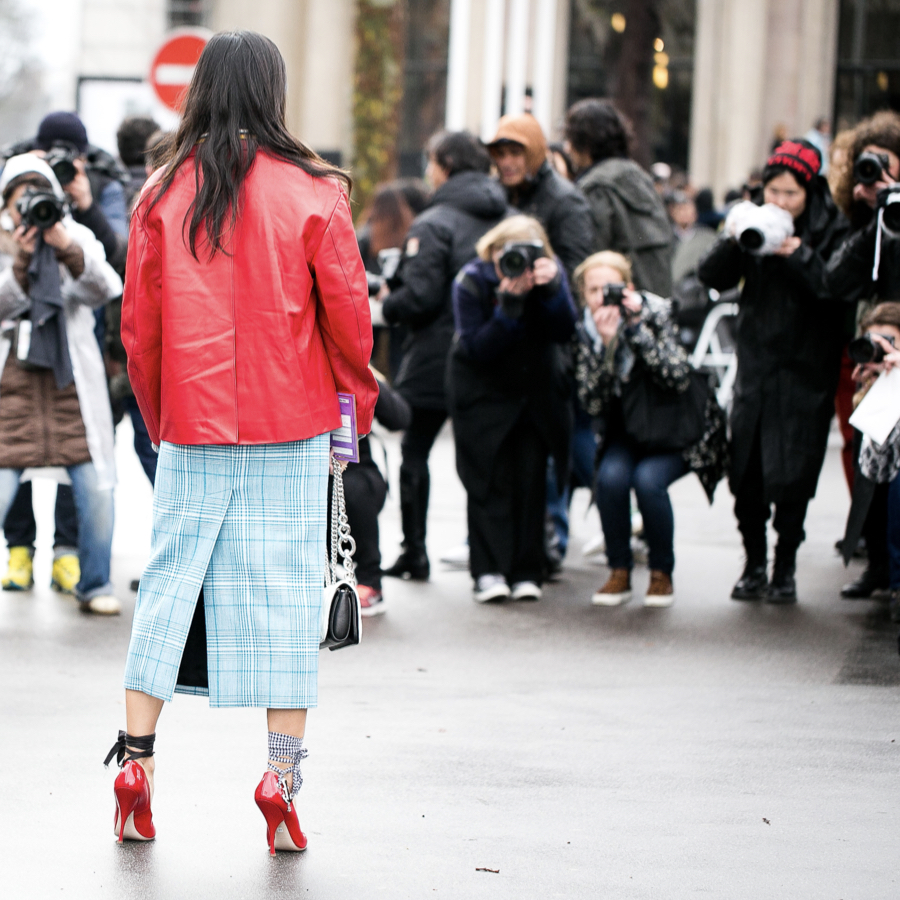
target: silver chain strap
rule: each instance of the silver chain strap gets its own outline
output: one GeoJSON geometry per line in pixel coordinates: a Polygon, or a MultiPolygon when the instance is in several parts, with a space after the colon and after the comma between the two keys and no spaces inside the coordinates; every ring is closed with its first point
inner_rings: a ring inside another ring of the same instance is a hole
{"type": "Polygon", "coordinates": [[[341,556],[341,565],[344,570],[344,579],[356,587],[355,564],[352,558],[356,549],[355,539],[351,535],[346,509],[341,465],[336,460],[333,465],[333,477],[330,538],[330,557],[329,564],[326,568],[326,582],[330,585],[340,580],[338,576],[338,556],[341,556]]]}

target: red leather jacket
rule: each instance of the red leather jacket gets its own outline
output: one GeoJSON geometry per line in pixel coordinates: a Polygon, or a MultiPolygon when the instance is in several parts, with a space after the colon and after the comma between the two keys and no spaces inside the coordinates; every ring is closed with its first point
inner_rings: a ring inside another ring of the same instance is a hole
{"type": "Polygon", "coordinates": [[[198,240],[198,262],[189,251],[185,218],[195,194],[193,156],[187,158],[161,202],[148,212],[150,195],[162,172],[150,178],[132,217],[122,311],[122,337],[128,357],[128,374],[152,441],[185,444],[260,444],[302,440],[340,427],[337,391],[356,394],[359,434],[369,433],[378,389],[368,365],[373,344],[366,278],[351,220],[348,198],[337,180],[312,177],[297,167],[259,152],[242,188],[240,213],[226,254],[219,252],[209,261],[205,242],[198,240]]]}

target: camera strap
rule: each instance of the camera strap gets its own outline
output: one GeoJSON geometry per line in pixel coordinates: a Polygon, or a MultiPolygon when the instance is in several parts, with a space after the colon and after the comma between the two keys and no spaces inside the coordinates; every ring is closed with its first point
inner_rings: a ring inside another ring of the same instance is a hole
{"type": "Polygon", "coordinates": [[[874,257],[872,277],[873,284],[877,283],[879,275],[881,256],[881,250],[884,231],[883,220],[884,206],[878,208],[877,217],[877,221],[876,240],[874,257]]]}

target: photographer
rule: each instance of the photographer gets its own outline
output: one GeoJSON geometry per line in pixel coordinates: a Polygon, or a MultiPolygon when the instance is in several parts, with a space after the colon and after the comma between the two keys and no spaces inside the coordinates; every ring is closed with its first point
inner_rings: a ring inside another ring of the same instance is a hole
{"type": "Polygon", "coordinates": [[[451,291],[455,274],[474,255],[476,240],[508,213],[504,191],[489,177],[490,158],[479,140],[466,132],[441,132],[429,141],[426,178],[436,190],[427,209],[415,218],[409,230],[396,276],[382,292],[384,320],[391,324],[402,324],[409,329],[394,387],[412,408],[412,420],[401,442],[400,497],[404,549],[385,575],[426,581],[431,571],[426,549],[426,530],[430,483],[428,463],[430,451],[447,417],[445,383],[447,362],[454,331],[451,291]]]}
{"type": "Polygon", "coordinates": [[[569,388],[559,347],[573,334],[576,315],[564,273],[538,220],[518,215],[501,222],[481,238],[476,247],[479,256],[460,271],[452,291],[457,334],[448,367],[448,393],[456,443],[457,470],[466,489],[471,573],[475,582],[474,599],[478,602],[507,598],[537,600],[541,595],[547,459],[551,452],[557,460],[567,460],[571,421],[569,388]]]}
{"type": "Polygon", "coordinates": [[[795,569],[797,549],[805,536],[803,528],[808,502],[814,495],[824,458],[834,403],[842,342],[842,307],[834,298],[826,279],[826,263],[846,232],[846,222],[833,203],[826,181],[819,175],[821,160],[817,149],[804,140],[782,142],[768,160],[763,173],[763,205],[755,222],[746,222],[754,207],[749,203],[736,205],[729,214],[720,237],[700,266],[697,274],[707,286],[723,291],[742,283],[736,327],[737,377],[731,416],[732,448],[730,486],[735,498],[735,513],[746,553],[746,566],[731,595],[734,600],[766,599],[772,603],[796,603],[795,569]],[[774,503],[774,525],[778,538],[771,584],[768,579],[766,524],[774,503]]]}
{"type": "MultiPolygon", "coordinates": [[[[890,613],[892,621],[900,623],[900,422],[893,429],[882,446],[864,437],[859,460],[861,474],[876,484],[885,488],[888,498],[886,537],[889,562],[890,613]]],[[[900,366],[900,303],[888,302],[877,305],[864,319],[861,324],[864,332],[871,342],[871,362],[857,365],[853,374],[854,379],[862,383],[863,388],[855,399],[857,404],[880,375],[900,366]]]]}
{"type": "Polygon", "coordinates": [[[121,604],[112,594],[109,575],[113,519],[112,491],[115,479],[112,421],[102,360],[94,332],[93,310],[121,292],[121,280],[105,261],[102,248],[88,230],[65,215],[63,192],[49,166],[33,154],[11,157],[0,176],[4,216],[13,229],[16,253],[0,260],[0,319],[16,321],[16,328],[0,339],[0,358],[3,362],[0,380],[0,516],[7,516],[24,469],[65,466],[71,479],[77,515],[80,580],[73,590],[83,609],[102,614],[118,614],[121,604]]]}
{"type": "Polygon", "coordinates": [[[635,292],[630,261],[614,251],[603,251],[588,258],[576,271],[576,283],[585,306],[575,351],[578,398],[588,413],[599,419],[602,441],[596,477],[595,496],[605,537],[610,576],[593,597],[594,606],[618,606],[632,598],[632,571],[630,495],[634,488],[649,549],[650,584],[643,605],[650,607],[668,607],[674,602],[674,518],[667,488],[689,471],[696,471],[710,498],[724,471],[727,453],[724,416],[702,376],[692,371],[684,349],[680,346],[667,302],[654,295],[635,292]],[[663,438],[649,434],[643,424],[650,419],[662,425],[663,438]]]}
{"type": "Polygon", "coordinates": [[[860,123],[854,130],[854,138],[849,154],[853,164],[845,167],[835,192],[836,196],[844,199],[845,212],[850,221],[852,231],[830,259],[827,268],[828,285],[834,296],[851,301],[870,301],[876,298],[891,298],[900,296],[900,235],[879,229],[879,210],[900,180],[900,114],[885,110],[860,123]],[[879,252],[879,264],[874,278],[876,247],[879,252]]]}
{"type": "MultiPolygon", "coordinates": [[[[87,227],[102,245],[106,259],[121,277],[123,272],[127,245],[127,220],[122,183],[128,176],[108,153],[89,143],[84,125],[76,114],[64,112],[49,113],[41,122],[35,138],[18,143],[8,151],[16,154],[33,153],[46,158],[71,207],[72,219],[78,224],[87,227]]],[[[9,567],[2,583],[4,590],[27,590],[33,583],[32,564],[36,527],[33,509],[31,482],[23,482],[4,522],[4,531],[10,550],[9,567]]],[[[72,593],[80,577],[76,548],[78,544],[77,518],[71,487],[62,483],[57,489],[55,512],[54,562],[50,586],[64,593],[72,593]]],[[[102,346],[105,340],[105,310],[95,312],[95,336],[102,346]]]]}
{"type": "MultiPolygon", "coordinates": [[[[900,296],[900,233],[879,226],[879,210],[889,197],[895,198],[900,176],[900,115],[892,111],[882,111],[859,123],[853,131],[845,164],[836,166],[832,174],[835,196],[851,223],[851,232],[829,261],[827,272],[829,286],[835,296],[858,302],[858,319],[870,311],[879,298],[889,300],[900,296]],[[878,257],[877,276],[875,272],[876,252],[878,257]]],[[[860,577],[842,588],[841,595],[845,600],[864,599],[888,586],[889,578],[888,550],[885,537],[888,511],[887,485],[877,484],[862,531],[866,547],[867,565],[860,577]]],[[[843,396],[853,393],[849,385],[843,396]]]]}

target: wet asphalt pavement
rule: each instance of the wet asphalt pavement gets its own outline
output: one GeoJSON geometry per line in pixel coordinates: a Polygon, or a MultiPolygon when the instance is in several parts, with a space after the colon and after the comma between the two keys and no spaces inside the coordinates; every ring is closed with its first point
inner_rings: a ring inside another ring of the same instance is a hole
{"type": "MultiPolygon", "coordinates": [[[[473,604],[468,574],[443,568],[436,557],[465,536],[464,496],[454,473],[452,444],[445,433],[435,451],[429,542],[435,570],[430,584],[385,580],[389,609],[383,618],[366,621],[363,645],[322,657],[319,709],[309,715],[304,787],[297,807],[310,844],[305,854],[266,855],[264,822],[251,797],[265,763],[265,718],[261,710],[210,710],[203,699],[180,696],[162,712],[157,742],[156,842],[118,847],[112,835],[114,770],[100,764],[124,719],[121,679],[133,605],[128,582],[139,575],[149,547],[150,491],[121,428],[114,575],[126,612],[116,619],[90,618],[49,589],[52,488],[36,484],[40,540],[33,593],[0,595],[0,898],[110,898],[142,900],[310,897],[316,900],[383,898],[600,898],[662,900],[691,897],[874,900],[900,897],[897,846],[900,829],[900,656],[884,603],[840,601],[838,587],[861,567],[845,572],[833,549],[849,505],[836,448],[830,450],[799,558],[799,605],[787,609],[727,599],[742,564],[727,486],[721,485],[712,510],[693,475],[676,484],[676,605],[668,610],[593,608],[588,599],[607,571],[582,559],[580,547],[599,527],[583,491],[573,502],[573,539],[563,576],[538,603],[473,604]]],[[[382,520],[385,563],[392,562],[400,532],[396,498],[389,498],[382,520]]],[[[636,588],[646,587],[646,569],[637,570],[636,588]]],[[[396,467],[397,443],[391,438],[388,450],[396,467]]]]}

